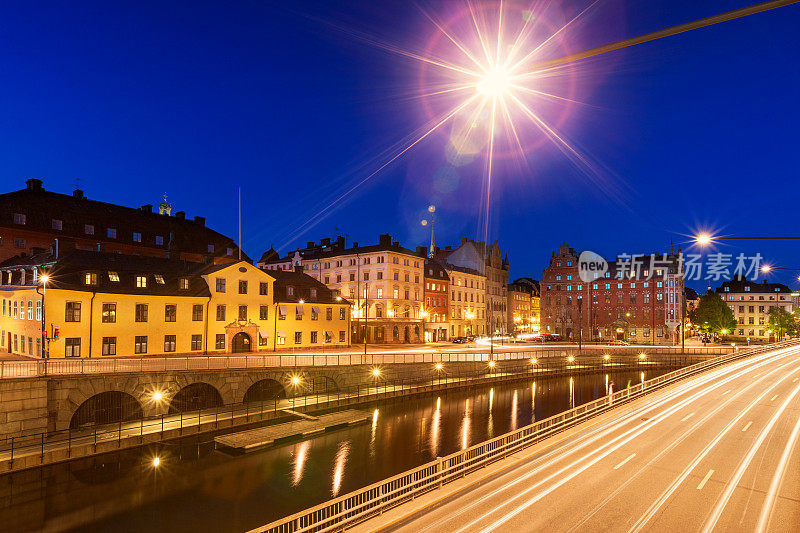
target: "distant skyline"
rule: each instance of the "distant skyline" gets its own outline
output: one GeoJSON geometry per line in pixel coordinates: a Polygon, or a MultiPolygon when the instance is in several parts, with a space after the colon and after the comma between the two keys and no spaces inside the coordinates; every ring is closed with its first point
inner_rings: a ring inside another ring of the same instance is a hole
{"type": "MultiPolygon", "coordinates": [[[[282,254],[309,241],[341,234],[361,243],[377,242],[378,233],[391,233],[409,248],[428,244],[430,226],[420,225],[430,204],[436,205],[436,244],[457,246],[463,237],[483,239],[477,215],[480,211],[482,158],[456,168],[447,164],[444,137],[433,136],[353,192],[324,219],[304,232],[297,231],[309,218],[384,161],[393,146],[419,128],[426,119],[423,102],[417,97],[420,64],[366,43],[360,35],[380,36],[381,42],[408,49],[421,46],[436,31],[419,8],[408,2],[295,2],[289,10],[280,2],[120,3],[86,2],[68,5],[52,2],[5,6],[0,107],[4,190],[21,189],[28,177],[42,178],[47,190],[69,193],[78,179],[89,198],[132,206],[159,203],[165,191],[175,210],[206,217],[210,227],[234,237],[237,232],[237,186],[242,185],[244,250],[254,259],[273,244],[282,254]]],[[[611,258],[620,253],[667,252],[671,238],[685,249],[692,233],[704,228],[728,235],[798,235],[793,197],[798,184],[796,153],[800,87],[800,6],[794,5],[597,57],[579,66],[574,77],[576,101],[561,127],[601,170],[601,181],[589,181],[552,146],[537,146],[527,153],[528,166],[508,160],[499,165],[492,193],[490,240],[497,238],[511,261],[511,277],[538,277],[561,242],[611,258]]],[[[602,0],[569,39],[578,47],[593,46],[752,4],[748,1],[654,0],[642,3],[624,3],[602,0]]],[[[725,245],[718,252],[759,254],[776,267],[800,267],[800,246],[786,242],[725,245]]],[[[565,21],[592,2],[563,1],[565,21]]],[[[768,278],[798,288],[797,273],[778,272],[768,278]]],[[[453,2],[424,2],[424,10],[446,14],[453,2]]],[[[703,290],[705,281],[688,285],[703,290]]]]}

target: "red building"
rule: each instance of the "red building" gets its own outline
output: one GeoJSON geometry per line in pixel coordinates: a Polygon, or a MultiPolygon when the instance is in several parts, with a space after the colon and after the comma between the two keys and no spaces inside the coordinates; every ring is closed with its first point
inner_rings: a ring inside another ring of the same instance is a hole
{"type": "Polygon", "coordinates": [[[541,282],[541,333],[560,334],[566,340],[577,341],[579,337],[586,341],[622,340],[638,344],[672,344],[678,342],[681,319],[681,304],[683,292],[682,258],[680,253],[656,254],[636,256],[619,256],[616,261],[608,261],[608,271],[587,283],[581,279],[577,251],[562,243],[557,254],[553,253],[548,268],[544,270],[541,282]]]}
{"type": "Polygon", "coordinates": [[[424,284],[425,318],[424,333],[426,342],[447,341],[449,327],[448,296],[449,276],[445,268],[435,260],[426,257],[424,267],[424,284]]]}
{"type": "MultiPolygon", "coordinates": [[[[24,189],[0,195],[0,262],[24,252],[30,254],[34,248],[54,252],[76,249],[166,258],[170,257],[194,262],[223,263],[238,260],[238,248],[234,240],[205,226],[205,217],[195,216],[193,220],[187,219],[184,212],[171,213],[171,206],[164,201],[154,213],[152,204],[134,208],[87,199],[82,190],[77,189],[70,195],[46,191],[39,179],[28,179],[24,189]]],[[[242,259],[250,260],[242,254],[242,259]]]]}

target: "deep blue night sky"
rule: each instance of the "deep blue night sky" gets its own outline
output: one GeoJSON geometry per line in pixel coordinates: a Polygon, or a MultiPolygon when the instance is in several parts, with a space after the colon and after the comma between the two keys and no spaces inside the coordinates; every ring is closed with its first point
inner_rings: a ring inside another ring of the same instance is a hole
{"type": "MultiPolygon", "coordinates": [[[[477,219],[482,162],[460,168],[444,190],[434,178],[444,165],[443,140],[436,136],[370,180],[317,225],[298,235],[296,230],[322,206],[385,160],[385,152],[425,122],[420,100],[408,96],[416,87],[419,64],[364,43],[352,34],[364,32],[401,47],[418,47],[434,30],[411,1],[332,2],[20,2],[3,5],[0,35],[0,152],[4,191],[22,188],[27,177],[41,177],[47,189],[70,193],[77,179],[90,198],[136,206],[157,203],[165,190],[175,209],[206,216],[211,227],[234,236],[236,232],[236,187],[241,184],[244,198],[244,249],[255,258],[272,244],[283,250],[339,231],[362,243],[377,241],[377,233],[390,232],[410,247],[427,243],[428,233],[419,223],[428,203],[437,204],[437,244],[456,244],[462,236],[481,237],[477,219]]],[[[540,275],[552,250],[562,241],[603,254],[665,252],[671,237],[678,243],[699,227],[716,228],[729,235],[799,235],[797,213],[800,65],[800,4],[627,49],[592,60],[577,78],[582,105],[573,107],[563,131],[604,169],[601,185],[593,185],[553,149],[543,148],[528,154],[531,169],[502,164],[495,178],[491,230],[511,259],[512,277],[540,275]]],[[[573,38],[589,47],[751,4],[748,0],[603,0],[573,38]]],[[[761,251],[775,266],[800,267],[800,246],[755,243],[723,247],[729,253],[761,251]]],[[[566,13],[574,13],[589,1],[563,2],[566,13]]],[[[431,11],[451,9],[452,2],[424,4],[431,11]]],[[[799,286],[789,274],[775,278],[799,286]]]]}

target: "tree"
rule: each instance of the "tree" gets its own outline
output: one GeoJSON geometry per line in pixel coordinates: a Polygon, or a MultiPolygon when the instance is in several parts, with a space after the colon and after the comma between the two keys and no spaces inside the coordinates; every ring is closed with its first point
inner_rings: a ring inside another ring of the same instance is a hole
{"type": "Polygon", "coordinates": [[[768,323],[770,328],[777,338],[780,339],[787,334],[794,334],[796,330],[796,322],[794,316],[783,308],[784,307],[771,307],[768,314],[768,323]]]}
{"type": "Polygon", "coordinates": [[[716,333],[722,335],[733,332],[737,323],[732,311],[719,295],[709,290],[706,294],[701,297],[698,305],[690,314],[690,318],[693,323],[699,325],[704,331],[716,333]]]}

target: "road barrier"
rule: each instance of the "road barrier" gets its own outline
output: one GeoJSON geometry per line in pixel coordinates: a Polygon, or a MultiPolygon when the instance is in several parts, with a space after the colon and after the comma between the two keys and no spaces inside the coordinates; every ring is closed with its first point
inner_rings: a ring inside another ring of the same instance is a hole
{"type": "Polygon", "coordinates": [[[85,375],[177,371],[196,371],[242,369],[311,367],[426,363],[475,362],[484,362],[492,359],[497,361],[557,357],[607,351],[617,355],[635,355],[642,351],[670,354],[704,355],[709,356],[729,353],[733,347],[687,347],[684,353],[679,346],[631,346],[621,347],[585,346],[581,351],[575,346],[545,346],[518,351],[430,353],[322,354],[278,354],[262,355],[255,353],[236,355],[209,355],[95,358],[35,360],[15,361],[0,361],[0,379],[32,378],[50,376],[85,375]]]}
{"type": "MultiPolygon", "coordinates": [[[[380,514],[391,508],[442,486],[555,434],[600,414],[620,404],[631,400],[684,378],[736,360],[773,350],[775,346],[769,345],[748,350],[743,350],[695,364],[635,385],[514,431],[486,441],[404,472],[253,530],[260,533],[291,533],[341,530],[380,514]]],[[[781,342],[781,347],[797,345],[800,341],[781,342]]]]}

